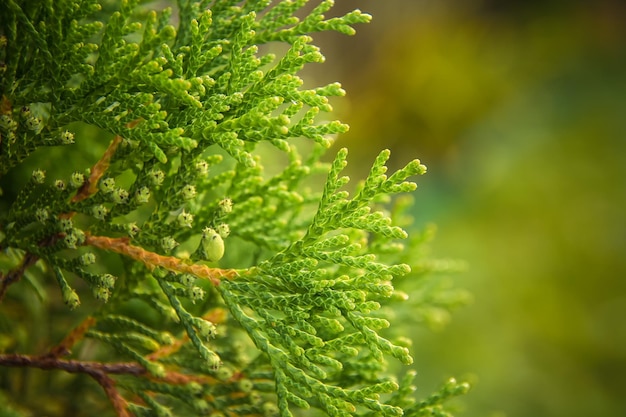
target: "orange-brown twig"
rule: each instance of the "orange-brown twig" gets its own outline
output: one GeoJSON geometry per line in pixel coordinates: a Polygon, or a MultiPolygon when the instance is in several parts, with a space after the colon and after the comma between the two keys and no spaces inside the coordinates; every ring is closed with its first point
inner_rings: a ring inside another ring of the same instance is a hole
{"type": "Polygon", "coordinates": [[[192,382],[195,382],[203,384],[214,385],[222,382],[218,379],[209,375],[202,375],[186,374],[179,372],[170,370],[161,378],[148,378],[158,382],[164,382],[169,384],[182,385],[188,384],[192,382]]]}
{"type": "Polygon", "coordinates": [[[213,285],[217,286],[222,278],[233,278],[238,275],[237,271],[230,269],[211,268],[205,265],[195,264],[188,264],[176,257],[160,255],[137,246],[131,245],[128,238],[115,238],[99,236],[86,235],[85,244],[93,246],[98,248],[115,252],[128,256],[143,263],[152,270],[156,267],[161,267],[170,271],[182,273],[189,273],[197,277],[207,279],[211,281],[213,285]]]}
{"type": "Polygon", "coordinates": [[[109,166],[112,158],[118,146],[122,140],[122,136],[115,136],[109,145],[102,157],[94,165],[91,169],[91,172],[89,177],[79,189],[76,195],[70,200],[74,203],[79,202],[87,198],[96,193],[98,182],[109,166]]]}
{"type": "Polygon", "coordinates": [[[90,316],[89,316],[75,328],[57,345],[50,349],[48,356],[56,358],[69,354],[71,347],[75,345],[78,341],[82,339],[87,331],[96,323],[96,319],[90,316]]]}
{"type": "MultiPolygon", "coordinates": [[[[105,152],[99,160],[94,165],[91,169],[90,175],[86,182],[80,187],[76,195],[70,200],[74,203],[84,200],[97,192],[97,186],[98,182],[110,165],[110,162],[117,148],[122,141],[123,137],[116,135],[107,148],[105,152]]],[[[127,124],[127,127],[132,128],[136,126],[142,119],[137,119],[127,124]]]]}
{"type": "MultiPolygon", "coordinates": [[[[172,345],[167,345],[163,346],[159,349],[147,356],[147,359],[152,361],[156,360],[160,358],[166,357],[177,352],[183,345],[189,341],[189,338],[187,334],[184,334],[181,338],[176,340],[172,345]]],[[[226,311],[222,308],[214,308],[203,316],[204,319],[216,325],[222,323],[226,320],[226,311]]]]}
{"type": "Polygon", "coordinates": [[[104,372],[94,372],[96,373],[90,374],[103,388],[106,394],[111,402],[116,413],[120,417],[132,417],[132,414],[128,410],[128,404],[127,402],[115,387],[115,381],[104,372]]]}
{"type": "Polygon", "coordinates": [[[176,339],[173,344],[161,346],[159,349],[153,352],[147,356],[147,360],[154,361],[160,358],[166,357],[175,353],[180,350],[180,348],[188,341],[188,337],[185,333],[185,335],[179,339],[176,339]]]}
{"type": "Polygon", "coordinates": [[[4,115],[5,114],[10,114],[12,111],[12,104],[10,100],[4,95],[3,94],[0,100],[0,114],[4,115]]]}

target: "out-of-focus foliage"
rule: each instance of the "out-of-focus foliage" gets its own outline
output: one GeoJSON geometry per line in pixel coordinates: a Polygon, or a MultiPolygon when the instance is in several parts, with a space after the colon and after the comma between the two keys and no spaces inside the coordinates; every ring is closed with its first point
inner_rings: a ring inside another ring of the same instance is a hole
{"type": "Polygon", "coordinates": [[[419,382],[465,372],[476,375],[476,389],[463,399],[466,416],[559,417],[626,415],[626,280],[626,215],[626,9],[618,2],[462,2],[372,1],[361,7],[378,18],[361,34],[362,46],[348,49],[336,44],[321,45],[331,63],[341,58],[345,87],[356,111],[345,110],[351,130],[338,144],[353,148],[365,161],[379,147],[391,147],[399,165],[402,155],[419,153],[431,168],[416,205],[419,222],[435,221],[442,232],[434,244],[437,251],[469,260],[470,270],[461,277],[461,285],[470,288],[477,300],[439,336],[414,331],[419,382]]]}

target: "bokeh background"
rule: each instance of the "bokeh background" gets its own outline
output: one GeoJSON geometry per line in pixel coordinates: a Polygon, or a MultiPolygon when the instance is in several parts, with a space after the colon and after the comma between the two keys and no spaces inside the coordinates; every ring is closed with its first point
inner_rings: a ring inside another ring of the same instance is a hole
{"type": "MultiPolygon", "coordinates": [[[[313,84],[341,81],[349,96],[334,101],[336,117],[352,125],[349,133],[340,137],[335,147],[349,147],[350,176],[363,179],[376,154],[385,147],[392,150],[391,165],[396,168],[416,157],[429,166],[429,174],[420,178],[414,213],[417,229],[434,222],[439,228],[432,250],[435,255],[466,260],[469,270],[452,278],[456,286],[472,291],[474,302],[455,311],[449,324],[434,331],[419,326],[411,330],[419,397],[426,396],[451,375],[473,382],[470,393],[455,402],[459,417],[555,417],[626,416],[626,8],[623,1],[527,0],[337,0],[333,15],[359,8],[375,17],[370,25],[360,25],[355,38],[330,33],[314,37],[328,61],[323,65],[306,68],[313,84]]],[[[33,331],[45,332],[49,323],[41,321],[33,331]]]]}
{"type": "Polygon", "coordinates": [[[467,260],[469,270],[453,278],[456,285],[472,291],[475,302],[456,311],[450,324],[438,332],[414,329],[418,393],[426,395],[440,382],[452,375],[472,381],[474,389],[457,404],[463,417],[626,416],[626,5],[619,1],[339,0],[334,13],[359,8],[375,16],[370,25],[361,25],[355,38],[329,34],[315,37],[328,61],[321,69],[311,69],[311,76],[319,82],[341,81],[349,96],[335,103],[341,119],[351,125],[351,131],[339,139],[337,145],[349,147],[352,175],[363,177],[379,149],[390,148],[395,167],[417,156],[429,167],[429,174],[419,179],[415,216],[418,227],[434,221],[439,227],[433,253],[467,260]]]}

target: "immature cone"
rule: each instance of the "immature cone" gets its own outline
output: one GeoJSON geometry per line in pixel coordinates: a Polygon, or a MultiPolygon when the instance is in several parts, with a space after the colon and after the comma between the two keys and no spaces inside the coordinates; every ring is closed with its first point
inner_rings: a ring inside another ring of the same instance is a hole
{"type": "Polygon", "coordinates": [[[203,230],[202,243],[205,256],[208,261],[213,262],[220,260],[224,254],[224,242],[222,238],[219,233],[217,233],[215,229],[210,228],[206,228],[203,230]]]}

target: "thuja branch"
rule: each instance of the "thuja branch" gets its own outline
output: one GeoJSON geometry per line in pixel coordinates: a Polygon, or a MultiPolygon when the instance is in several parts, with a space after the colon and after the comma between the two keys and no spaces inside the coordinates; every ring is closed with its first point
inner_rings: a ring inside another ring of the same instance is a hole
{"type": "Polygon", "coordinates": [[[160,255],[146,250],[140,247],[130,244],[128,238],[115,238],[99,236],[86,235],[85,244],[93,246],[101,249],[113,251],[130,257],[145,264],[149,268],[161,267],[172,272],[185,273],[190,273],[197,277],[207,279],[214,285],[219,285],[221,278],[233,278],[239,275],[235,269],[226,269],[212,268],[205,265],[197,264],[188,264],[184,260],[171,256],[160,255]]]}
{"type": "MultiPolygon", "coordinates": [[[[44,2],[0,1],[0,161],[0,176],[7,174],[11,192],[3,194],[0,215],[0,276],[0,302],[11,284],[28,279],[41,294],[58,284],[64,303],[73,311],[79,307],[86,283],[93,293],[81,323],[56,345],[38,355],[0,354],[0,367],[29,367],[90,375],[104,390],[118,416],[172,415],[291,416],[290,408],[318,408],[332,416],[379,415],[445,415],[439,400],[458,390],[456,383],[412,407],[412,377],[395,384],[385,354],[410,363],[409,351],[378,334],[390,324],[386,317],[404,297],[391,283],[421,262],[421,239],[400,243],[406,237],[400,211],[387,212],[383,207],[394,194],[412,191],[417,185],[405,180],[426,170],[417,160],[387,176],[388,150],[380,153],[365,181],[352,196],[345,189],[349,178],[341,176],[348,153],[340,150],[321,193],[314,184],[318,174],[327,172],[321,158],[336,134],[347,131],[347,125],[317,115],[332,111],[328,98],[345,95],[338,82],[307,90],[298,74],[306,66],[325,60],[309,35],[331,30],[353,35],[355,24],[368,22],[371,17],[357,10],[338,17],[323,17],[333,6],[333,0],[219,1],[178,0],[173,10],[159,3],[148,13],[143,1],[130,0],[113,6],[101,0],[55,2],[54,14],[44,2]],[[81,125],[94,127],[114,138],[88,171],[83,163],[88,150],[106,139],[68,130],[81,125]],[[63,147],[57,161],[21,180],[24,167],[10,172],[30,155],[29,165],[51,155],[33,152],[43,147],[63,147]],[[109,347],[85,362],[69,355],[84,337],[109,347]],[[134,265],[123,268],[112,268],[97,252],[113,253],[134,265]],[[197,250],[186,257],[170,256],[175,247],[191,248],[203,230],[197,250]],[[236,244],[228,245],[227,269],[211,267],[221,260],[232,229],[236,244]],[[267,53],[267,43],[283,42],[285,53],[267,53]],[[65,161],[74,172],[67,178],[59,177],[65,161]],[[38,259],[44,265],[39,274],[30,273],[38,259]],[[210,281],[196,287],[197,278],[210,281]],[[302,148],[300,138],[311,141],[302,148]]],[[[18,319],[6,321],[9,347],[17,344],[40,346],[39,332],[24,332],[32,309],[34,322],[46,319],[58,329],[67,321],[55,319],[57,303],[42,303],[43,308],[33,308],[19,292],[10,305],[18,319]]],[[[442,299],[415,284],[425,299],[442,299]]],[[[25,403],[33,403],[32,395],[23,393],[25,403]]]]}

